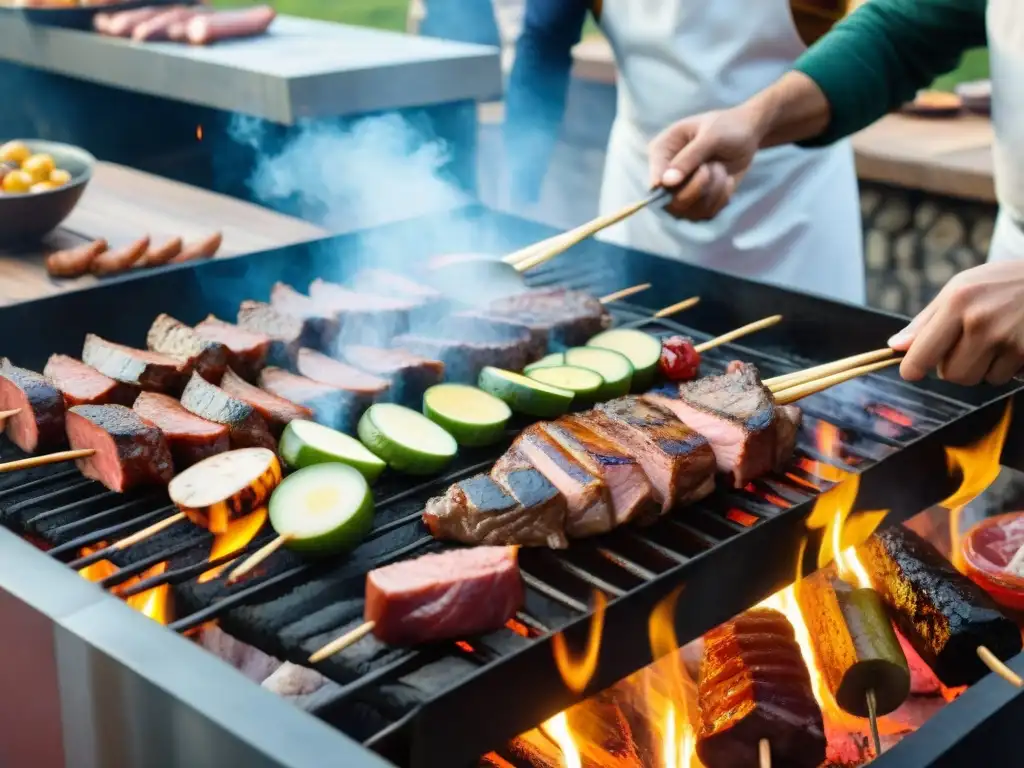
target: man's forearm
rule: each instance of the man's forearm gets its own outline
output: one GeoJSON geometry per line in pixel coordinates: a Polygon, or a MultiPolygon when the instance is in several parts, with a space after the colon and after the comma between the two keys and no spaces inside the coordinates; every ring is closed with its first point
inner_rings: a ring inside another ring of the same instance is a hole
{"type": "Polygon", "coordinates": [[[786,74],[775,83],[746,102],[741,108],[748,113],[756,126],[760,138],[759,146],[763,148],[803,141],[817,136],[827,129],[831,118],[831,107],[824,93],[812,79],[800,72],[793,71],[786,74]]]}

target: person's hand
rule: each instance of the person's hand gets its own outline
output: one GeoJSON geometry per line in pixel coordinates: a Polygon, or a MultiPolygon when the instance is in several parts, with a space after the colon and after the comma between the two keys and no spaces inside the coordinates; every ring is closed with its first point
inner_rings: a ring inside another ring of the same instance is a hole
{"type": "Polygon", "coordinates": [[[1005,384],[1024,367],[1024,261],[1007,261],[987,264],[964,271],[949,281],[934,300],[904,329],[889,340],[889,347],[907,353],[900,366],[901,375],[908,380],[919,380],[934,368],[943,380],[971,386],[984,381],[996,385],[1005,384]]]}
{"type": "Polygon", "coordinates": [[[710,112],[678,121],[660,133],[649,145],[650,186],[676,187],[692,173],[692,178],[676,193],[666,209],[672,216],[693,220],[707,220],[717,215],[730,199],[737,185],[749,167],[758,148],[761,137],[746,109],[739,107],[729,110],[710,112]]]}

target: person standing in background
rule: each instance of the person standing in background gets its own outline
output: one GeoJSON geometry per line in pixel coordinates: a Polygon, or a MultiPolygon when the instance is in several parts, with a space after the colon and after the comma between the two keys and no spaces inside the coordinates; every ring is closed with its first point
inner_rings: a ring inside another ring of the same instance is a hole
{"type": "Polygon", "coordinates": [[[503,69],[506,73],[511,69],[517,39],[522,28],[525,0],[411,0],[406,24],[408,33],[501,47],[503,69]]]}
{"type": "MultiPolygon", "coordinates": [[[[666,126],[684,117],[728,107],[753,95],[786,73],[807,46],[802,34],[813,40],[848,11],[848,0],[560,0],[528,0],[506,100],[506,145],[514,201],[527,204],[537,199],[564,113],[574,45],[580,40],[587,13],[591,11],[611,44],[619,71],[617,112],[610,136],[600,200],[601,213],[609,213],[646,196],[649,190],[648,144],[666,126]]],[[[659,210],[646,209],[602,234],[612,242],[760,280],[862,304],[865,288],[859,201],[851,147],[842,143],[813,151],[787,145],[759,154],[729,207],[712,221],[678,221],[659,210]]],[[[720,163],[701,169],[725,185],[728,175],[720,163]]],[[[709,213],[717,201],[705,200],[709,213]]]]}

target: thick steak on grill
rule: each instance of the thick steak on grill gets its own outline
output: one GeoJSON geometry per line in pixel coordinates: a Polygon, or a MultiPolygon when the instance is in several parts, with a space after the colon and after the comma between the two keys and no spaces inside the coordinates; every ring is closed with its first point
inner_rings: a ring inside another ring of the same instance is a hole
{"type": "Polygon", "coordinates": [[[7,411],[17,409],[21,411],[0,424],[11,441],[25,452],[48,451],[61,447],[66,443],[65,422],[65,401],[60,391],[43,375],[15,366],[5,358],[0,358],[0,410],[7,411]]]}
{"type": "Polygon", "coordinates": [[[396,348],[389,349],[355,345],[346,347],[342,351],[342,356],[345,361],[359,369],[387,379],[391,384],[390,399],[394,402],[416,408],[421,407],[423,396],[427,388],[444,381],[445,367],[442,362],[423,357],[404,349],[396,348]]]}
{"type": "Polygon", "coordinates": [[[560,288],[529,291],[498,300],[488,305],[486,312],[492,316],[507,318],[531,327],[536,331],[545,330],[550,347],[568,347],[582,345],[593,336],[610,327],[612,319],[606,308],[593,296],[588,293],[560,288]]]}
{"type": "Polygon", "coordinates": [[[357,344],[374,345],[386,345],[396,336],[409,330],[411,316],[424,305],[421,300],[354,291],[340,285],[317,279],[310,284],[310,296],[324,309],[333,313],[340,320],[341,330],[336,347],[323,347],[333,353],[343,345],[357,344]]]}
{"type": "Polygon", "coordinates": [[[302,319],[304,325],[302,336],[310,346],[320,349],[331,349],[336,342],[341,328],[341,323],[336,313],[311,297],[303,294],[286,284],[278,282],[271,289],[270,306],[282,314],[302,319]]]}
{"type": "Polygon", "coordinates": [[[312,380],[350,392],[355,396],[369,398],[374,402],[386,400],[391,384],[385,379],[366,372],[316,351],[304,348],[299,351],[296,366],[298,373],[312,380]]]}
{"type": "Polygon", "coordinates": [[[470,316],[449,316],[429,330],[429,335],[422,333],[399,336],[394,341],[394,346],[409,349],[427,357],[438,360],[444,364],[447,380],[453,382],[475,384],[482,369],[487,365],[512,370],[521,370],[530,360],[530,333],[524,328],[513,324],[503,325],[497,324],[486,326],[478,323],[470,316]]]}
{"type": "Polygon", "coordinates": [[[62,393],[67,406],[115,404],[131,406],[139,392],[138,388],[117,381],[76,359],[67,356],[54,354],[50,357],[44,370],[44,374],[62,393]]]}
{"type": "Polygon", "coordinates": [[[499,458],[492,469],[491,476],[505,491],[517,500],[524,509],[531,511],[537,524],[536,530],[531,530],[531,535],[527,541],[516,540],[502,542],[508,544],[535,545],[541,538],[549,548],[558,549],[568,547],[568,541],[565,534],[565,523],[567,516],[567,502],[555,486],[540,472],[535,468],[514,445],[499,458]]]}
{"type": "Polygon", "coordinates": [[[313,418],[313,410],[278,396],[249,383],[229,370],[221,381],[221,388],[228,394],[250,405],[264,418],[275,437],[279,437],[288,423],[294,420],[309,420],[313,418]]]}
{"type": "Polygon", "coordinates": [[[126,384],[148,391],[160,392],[176,396],[180,393],[188,380],[191,370],[187,361],[154,352],[136,349],[111,342],[93,334],[87,334],[82,355],[83,362],[109,377],[126,384]]]}
{"type": "Polygon", "coordinates": [[[228,427],[230,443],[233,449],[252,447],[259,447],[276,450],[276,441],[269,429],[267,423],[252,405],[216,386],[208,382],[197,374],[193,374],[181,397],[181,403],[186,410],[202,418],[228,427]]]}
{"type": "Polygon", "coordinates": [[[213,383],[218,383],[223,375],[228,363],[228,350],[222,343],[204,338],[192,328],[166,314],[161,314],[156,318],[147,335],[147,347],[152,351],[178,359],[185,360],[190,367],[202,376],[213,383]]]}
{"type": "Polygon", "coordinates": [[[76,460],[77,466],[85,476],[98,481],[113,491],[122,492],[144,485],[165,485],[172,479],[174,472],[172,456],[165,438],[159,429],[131,409],[120,405],[86,405],[71,407],[67,412],[66,427],[71,449],[92,449],[96,452],[90,457],[76,460]]]}
{"type": "Polygon", "coordinates": [[[223,344],[227,350],[228,366],[236,373],[247,381],[254,381],[265,365],[271,348],[271,339],[266,334],[245,329],[233,324],[222,321],[211,314],[194,328],[196,332],[203,339],[223,344]]]}
{"type": "Polygon", "coordinates": [[[287,367],[293,364],[298,351],[302,346],[316,346],[319,342],[316,322],[308,323],[300,317],[287,314],[265,303],[245,299],[241,304],[237,315],[238,325],[246,330],[264,335],[270,339],[266,361],[268,364],[287,367]]]}
{"type": "Polygon", "coordinates": [[[228,427],[196,416],[187,410],[174,398],[163,394],[143,392],[135,401],[133,410],[146,420],[158,427],[165,437],[171,452],[176,470],[180,471],[210,456],[227,451],[230,447],[228,427]]]}
{"type": "Polygon", "coordinates": [[[757,765],[760,740],[769,739],[774,763],[792,768],[816,768],[824,762],[826,750],[823,719],[812,690],[810,677],[795,639],[792,627],[782,614],[769,609],[754,609],[720,626],[705,636],[698,686],[699,722],[696,751],[705,768],[732,768],[736,766],[757,765]]]}
{"type": "Polygon", "coordinates": [[[373,402],[373,398],[363,393],[343,390],[275,367],[267,367],[260,375],[260,387],[273,394],[309,409],[313,412],[313,419],[319,423],[352,434],[362,414],[373,402]]]}

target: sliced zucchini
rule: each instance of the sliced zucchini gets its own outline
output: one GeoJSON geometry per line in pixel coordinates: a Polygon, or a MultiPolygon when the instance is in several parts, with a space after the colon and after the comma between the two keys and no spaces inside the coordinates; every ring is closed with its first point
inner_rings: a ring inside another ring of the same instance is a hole
{"type": "Polygon", "coordinates": [[[572,392],[574,396],[573,404],[589,404],[596,401],[597,395],[604,385],[604,379],[595,371],[566,365],[539,369],[530,372],[529,377],[534,380],[572,392]]]}
{"type": "Polygon", "coordinates": [[[554,418],[567,412],[573,400],[574,395],[572,391],[549,385],[514,372],[488,366],[481,371],[478,382],[480,388],[502,400],[510,406],[513,411],[542,418],[554,418]]]}
{"type": "Polygon", "coordinates": [[[632,362],[621,353],[597,347],[576,347],[565,352],[565,364],[594,371],[601,375],[604,380],[604,384],[597,394],[596,399],[601,402],[625,395],[629,392],[634,372],[632,362]]]}
{"type": "Polygon", "coordinates": [[[566,363],[564,353],[551,353],[537,361],[526,366],[523,372],[528,375],[533,370],[544,368],[561,366],[566,363]]]}
{"type": "Polygon", "coordinates": [[[361,542],[372,526],[374,507],[372,496],[367,480],[358,469],[342,463],[325,463],[300,469],[283,481],[271,497],[269,505],[269,517],[274,530],[286,539],[286,546],[291,549],[312,554],[330,554],[351,550],[361,542]]]}
{"type": "Polygon", "coordinates": [[[381,458],[393,469],[411,474],[423,475],[432,474],[444,469],[457,453],[457,443],[451,434],[420,413],[400,405],[379,403],[371,406],[363,415],[358,424],[357,432],[364,445],[381,458]]]}
{"type": "Polygon", "coordinates": [[[215,534],[224,533],[232,521],[247,515],[264,504],[281,481],[282,471],[278,459],[272,451],[264,448],[246,448],[214,455],[185,470],[172,479],[168,487],[169,497],[191,521],[215,534]]]}
{"type": "Polygon", "coordinates": [[[455,438],[459,445],[470,446],[482,446],[492,444],[501,438],[507,423],[512,414],[507,404],[496,397],[476,387],[458,384],[440,384],[429,388],[424,394],[424,413],[429,419],[442,427],[455,438]]]}
{"type": "Polygon", "coordinates": [[[587,342],[587,346],[605,349],[620,353],[628,359],[634,368],[632,383],[632,389],[636,391],[648,388],[653,382],[661,354],[661,343],[659,339],[649,334],[635,329],[613,329],[594,336],[587,342]]]}
{"type": "Polygon", "coordinates": [[[297,469],[324,463],[340,463],[355,467],[371,483],[377,479],[386,467],[385,462],[370,451],[356,439],[323,425],[307,420],[293,420],[283,431],[279,444],[279,454],[288,466],[297,469]]]}

